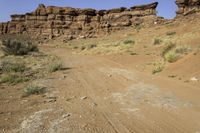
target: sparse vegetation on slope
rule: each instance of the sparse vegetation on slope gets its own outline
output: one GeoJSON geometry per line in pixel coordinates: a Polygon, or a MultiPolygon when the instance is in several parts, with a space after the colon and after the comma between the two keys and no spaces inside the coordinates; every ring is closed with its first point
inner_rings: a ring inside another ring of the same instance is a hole
{"type": "Polygon", "coordinates": [[[27,82],[29,79],[30,78],[23,76],[25,75],[15,74],[11,74],[10,73],[2,75],[0,79],[0,83],[6,83],[15,84],[23,82],[27,82]]]}
{"type": "Polygon", "coordinates": [[[120,47],[121,50],[129,51],[129,49],[133,47],[134,44],[135,46],[135,40],[131,39],[126,39],[128,40],[125,40],[117,46],[120,47]]]}
{"type": "Polygon", "coordinates": [[[163,41],[159,38],[154,38],[154,40],[153,44],[156,45],[160,45],[162,42],[163,41]]]}
{"type": "Polygon", "coordinates": [[[24,41],[12,38],[3,38],[2,40],[2,44],[1,48],[3,51],[5,55],[25,55],[29,53],[29,52],[38,51],[38,50],[37,46],[33,44],[34,43],[28,41],[24,41]]]}
{"type": "Polygon", "coordinates": [[[63,69],[63,65],[62,61],[56,61],[52,62],[49,66],[49,69],[48,67],[49,72],[55,72],[59,70],[62,70],[63,69]]]}
{"type": "Polygon", "coordinates": [[[132,44],[132,45],[136,43],[135,42],[133,39],[128,39],[123,42],[125,45],[132,44]]]}
{"type": "Polygon", "coordinates": [[[136,24],[134,27],[138,33],[142,28],[143,26],[140,24],[136,24]]]}
{"type": "Polygon", "coordinates": [[[170,31],[165,34],[168,36],[172,36],[176,34],[176,32],[174,31],[170,31]]]}
{"type": "Polygon", "coordinates": [[[153,63],[154,67],[152,71],[152,74],[155,74],[160,72],[164,69],[164,65],[165,65],[164,61],[157,61],[153,63]]]}
{"type": "Polygon", "coordinates": [[[174,43],[170,42],[169,42],[167,43],[166,43],[162,53],[163,56],[168,52],[173,49],[176,45],[174,43]]]}
{"type": "Polygon", "coordinates": [[[180,45],[175,48],[176,53],[180,54],[184,54],[190,51],[192,49],[187,45],[180,45]]]}
{"type": "Polygon", "coordinates": [[[179,56],[176,52],[177,51],[172,50],[170,51],[168,51],[168,52],[164,54],[164,59],[169,62],[172,63],[178,60],[179,56]]]}
{"type": "Polygon", "coordinates": [[[180,45],[176,46],[175,44],[170,42],[170,43],[167,44],[164,49],[162,53],[163,56],[165,60],[171,63],[172,63],[178,60],[178,58],[182,57],[180,56],[190,51],[190,47],[186,45],[180,45]]]}
{"type": "Polygon", "coordinates": [[[26,68],[24,64],[24,62],[20,61],[15,61],[7,60],[3,60],[1,63],[1,68],[3,72],[24,72],[26,68]]]}
{"type": "Polygon", "coordinates": [[[34,51],[38,51],[38,48],[33,45],[30,43],[28,43],[22,39],[18,38],[16,39],[21,41],[16,41],[15,37],[9,37],[13,39],[3,40],[5,41],[3,46],[2,46],[0,51],[5,53],[6,56],[2,56],[0,59],[0,83],[9,84],[17,84],[25,82],[32,80],[39,79],[43,77],[48,74],[49,70],[48,68],[49,64],[49,62],[56,62],[51,65],[50,71],[56,71],[61,69],[63,65],[59,62],[54,61],[59,59],[54,57],[55,56],[47,55],[41,52],[37,52],[33,54],[30,55],[27,53],[34,51]],[[28,54],[28,55],[23,56],[25,55],[23,54],[28,54]]]}
{"type": "Polygon", "coordinates": [[[31,85],[27,86],[24,90],[24,92],[26,96],[33,95],[37,95],[41,94],[45,92],[45,89],[46,88],[42,87],[35,85],[31,85]]]}

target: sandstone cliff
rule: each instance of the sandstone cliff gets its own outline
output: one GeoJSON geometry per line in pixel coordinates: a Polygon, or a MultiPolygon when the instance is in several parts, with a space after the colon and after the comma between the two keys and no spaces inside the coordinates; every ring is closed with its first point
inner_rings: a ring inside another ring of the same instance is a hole
{"type": "Polygon", "coordinates": [[[138,25],[142,24],[147,25],[151,25],[160,20],[156,15],[156,8],[158,4],[157,2],[149,4],[138,6],[134,6],[129,9],[124,7],[108,10],[98,10],[87,8],[88,9],[83,9],[67,7],[60,7],[50,6],[46,7],[41,3],[36,10],[32,12],[20,15],[19,14],[11,15],[11,21],[4,23],[0,23],[0,34],[20,34],[27,33],[36,36],[41,36],[50,38],[62,35],[65,35],[72,39],[80,37],[92,37],[100,35],[104,35],[109,33],[112,31],[123,29],[124,27],[138,25]]]}
{"type": "Polygon", "coordinates": [[[177,13],[177,17],[184,16],[195,13],[196,12],[200,11],[200,0],[176,0],[176,3],[178,7],[178,9],[176,13],[177,13]]]}

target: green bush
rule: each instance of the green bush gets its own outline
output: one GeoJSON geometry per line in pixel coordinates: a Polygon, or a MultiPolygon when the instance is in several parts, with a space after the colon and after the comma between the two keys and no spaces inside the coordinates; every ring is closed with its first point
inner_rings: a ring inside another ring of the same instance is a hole
{"type": "Polygon", "coordinates": [[[32,43],[28,41],[24,41],[15,39],[8,38],[4,38],[3,40],[2,38],[2,44],[1,48],[5,54],[6,55],[25,55],[29,53],[29,52],[38,51],[38,50],[37,46],[32,43]]]}
{"type": "Polygon", "coordinates": [[[30,95],[37,95],[45,93],[45,89],[46,88],[33,85],[32,85],[28,86],[28,87],[24,89],[24,93],[29,96],[30,95]]]}
{"type": "Polygon", "coordinates": [[[63,65],[61,61],[56,61],[58,62],[54,62],[50,64],[48,69],[50,73],[51,72],[54,72],[60,70],[64,69],[63,68],[63,65]]]}

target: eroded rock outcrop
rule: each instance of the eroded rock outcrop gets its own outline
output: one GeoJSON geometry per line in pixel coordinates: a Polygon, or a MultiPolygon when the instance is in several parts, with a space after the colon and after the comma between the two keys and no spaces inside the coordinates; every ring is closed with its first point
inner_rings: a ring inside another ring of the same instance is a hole
{"type": "Polygon", "coordinates": [[[134,6],[129,9],[125,8],[126,7],[117,8],[109,10],[97,10],[89,8],[85,9],[74,8],[68,7],[59,7],[51,6],[45,7],[45,5],[41,4],[38,7],[34,12],[32,12],[20,15],[21,14],[11,15],[11,21],[6,23],[0,23],[0,34],[21,34],[26,33],[41,37],[48,37],[50,38],[62,35],[70,36],[68,37],[73,38],[77,38],[81,36],[90,37],[98,36],[100,35],[104,35],[113,31],[123,29],[124,27],[138,25],[138,24],[149,25],[153,24],[161,18],[156,16],[156,8],[158,4],[157,2],[149,4],[138,6],[134,6]]]}
{"type": "Polygon", "coordinates": [[[200,0],[176,0],[176,3],[178,7],[178,9],[176,13],[177,13],[177,17],[182,16],[184,16],[195,13],[196,12],[200,11],[200,0]]]}

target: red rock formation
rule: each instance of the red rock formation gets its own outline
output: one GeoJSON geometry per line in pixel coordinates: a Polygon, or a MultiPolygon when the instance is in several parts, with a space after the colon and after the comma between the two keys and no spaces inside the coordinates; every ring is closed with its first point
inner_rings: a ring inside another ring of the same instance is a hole
{"type": "Polygon", "coordinates": [[[189,15],[187,14],[192,14],[196,12],[200,11],[200,0],[176,0],[176,3],[178,7],[178,9],[176,13],[177,13],[177,17],[182,16],[189,15]]]}
{"type": "Polygon", "coordinates": [[[122,29],[125,27],[137,24],[152,25],[158,19],[159,19],[156,15],[156,8],[158,4],[157,2],[151,4],[139,6],[135,6],[128,9],[124,7],[107,10],[97,10],[89,8],[85,9],[74,8],[68,7],[60,7],[50,6],[46,7],[42,4],[39,5],[37,9],[33,12],[28,13],[21,15],[11,15],[11,21],[6,23],[0,23],[0,34],[6,34],[10,33],[15,34],[21,34],[26,33],[41,37],[41,36],[45,37],[49,37],[51,38],[57,36],[63,35],[70,36],[70,38],[77,38],[80,36],[91,37],[100,35],[104,35],[105,33],[109,33],[113,31],[122,29]]]}

